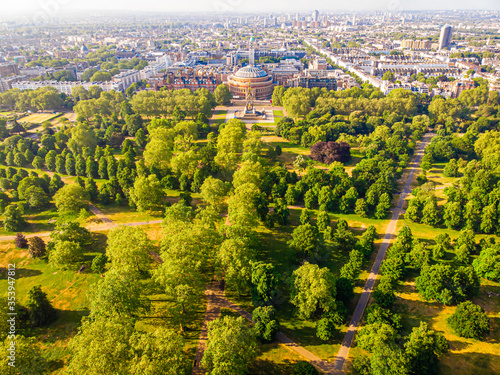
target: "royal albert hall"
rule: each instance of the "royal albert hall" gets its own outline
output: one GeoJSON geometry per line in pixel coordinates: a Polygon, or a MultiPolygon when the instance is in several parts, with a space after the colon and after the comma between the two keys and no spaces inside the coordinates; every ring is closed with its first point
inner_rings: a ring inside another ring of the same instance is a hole
{"type": "Polygon", "coordinates": [[[265,71],[258,67],[250,65],[239,69],[235,74],[229,76],[228,81],[229,89],[233,96],[234,97],[245,98],[248,87],[251,87],[253,97],[257,100],[266,100],[272,97],[274,86],[272,77],[268,75],[265,71]]]}

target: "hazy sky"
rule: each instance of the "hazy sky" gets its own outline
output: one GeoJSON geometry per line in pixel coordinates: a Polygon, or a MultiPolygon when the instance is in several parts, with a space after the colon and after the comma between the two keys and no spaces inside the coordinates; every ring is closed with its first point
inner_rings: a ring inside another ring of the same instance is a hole
{"type": "Polygon", "coordinates": [[[157,11],[167,12],[188,11],[200,12],[215,11],[251,12],[283,11],[287,12],[319,10],[378,10],[382,11],[417,10],[468,9],[477,9],[500,10],[500,0],[350,0],[346,1],[330,0],[245,0],[131,0],[0,0],[0,18],[2,13],[10,13],[14,11],[21,11],[28,13],[44,12],[55,15],[65,10],[81,9],[90,10],[114,10],[157,11]]]}

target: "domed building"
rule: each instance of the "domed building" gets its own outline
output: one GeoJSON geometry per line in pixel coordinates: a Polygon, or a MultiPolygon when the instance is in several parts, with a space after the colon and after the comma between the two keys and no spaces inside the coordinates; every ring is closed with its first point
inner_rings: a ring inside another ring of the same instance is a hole
{"type": "Polygon", "coordinates": [[[234,75],[229,76],[228,81],[229,89],[233,96],[236,97],[245,98],[249,88],[251,89],[253,97],[257,100],[262,100],[271,99],[274,87],[272,76],[271,78],[265,71],[258,67],[251,65],[239,69],[234,75]]]}

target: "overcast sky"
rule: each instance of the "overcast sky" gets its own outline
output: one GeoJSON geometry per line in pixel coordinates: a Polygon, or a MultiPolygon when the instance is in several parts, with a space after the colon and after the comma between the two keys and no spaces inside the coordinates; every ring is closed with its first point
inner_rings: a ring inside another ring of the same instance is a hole
{"type": "Polygon", "coordinates": [[[118,10],[171,12],[186,11],[202,12],[213,11],[256,12],[274,12],[279,11],[286,12],[320,10],[344,10],[348,11],[371,10],[389,11],[410,10],[477,9],[500,10],[500,0],[350,0],[346,1],[330,0],[245,0],[150,0],[0,0],[0,14],[15,11],[22,11],[28,13],[43,11],[47,13],[56,14],[66,10],[80,9],[89,10],[118,10]]]}

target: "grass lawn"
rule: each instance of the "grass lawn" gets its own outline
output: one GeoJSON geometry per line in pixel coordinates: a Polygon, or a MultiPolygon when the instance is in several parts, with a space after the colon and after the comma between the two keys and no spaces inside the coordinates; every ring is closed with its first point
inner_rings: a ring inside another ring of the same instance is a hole
{"type": "Polygon", "coordinates": [[[218,111],[214,111],[212,118],[211,117],[210,121],[212,124],[217,124],[219,125],[225,123],[227,112],[227,110],[216,110],[218,111]]]}
{"type": "Polygon", "coordinates": [[[55,114],[53,113],[34,113],[22,118],[18,120],[20,123],[24,122],[37,123],[41,123],[45,121],[49,121],[61,115],[60,113],[55,114]]]}
{"type": "Polygon", "coordinates": [[[283,110],[273,110],[274,117],[284,117],[284,115],[283,110]]]}
{"type": "Polygon", "coordinates": [[[112,204],[108,205],[96,204],[96,208],[97,207],[111,220],[117,224],[122,224],[134,222],[145,222],[149,221],[162,219],[162,216],[154,216],[148,213],[144,212],[139,212],[134,209],[127,206],[117,206],[112,204]]]}

